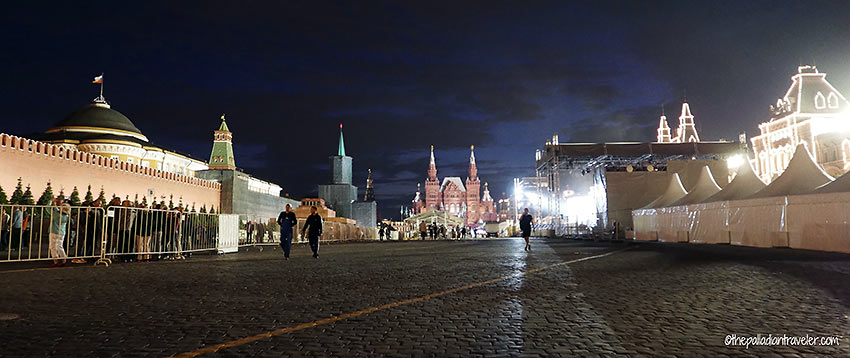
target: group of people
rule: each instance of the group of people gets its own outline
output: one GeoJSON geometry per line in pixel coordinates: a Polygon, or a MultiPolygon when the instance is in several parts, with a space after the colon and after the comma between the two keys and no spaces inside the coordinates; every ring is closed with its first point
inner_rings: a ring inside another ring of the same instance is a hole
{"type": "Polygon", "coordinates": [[[161,259],[181,259],[191,255],[191,251],[197,249],[209,249],[215,247],[215,238],[218,224],[216,217],[193,213],[186,213],[182,206],[170,209],[163,203],[155,204],[148,208],[144,204],[135,205],[128,200],[121,201],[117,197],[110,205],[113,216],[107,219],[107,238],[105,250],[117,258],[127,261],[145,261],[161,259]]]}
{"type": "Polygon", "coordinates": [[[261,243],[265,242],[266,233],[272,234],[267,228],[267,226],[265,223],[261,222],[248,221],[246,225],[247,243],[261,243]]]}
{"type": "Polygon", "coordinates": [[[382,241],[386,238],[388,240],[390,240],[392,231],[396,231],[396,229],[391,225],[386,225],[382,223],[381,222],[378,232],[380,241],[382,241]]]}
{"type": "Polygon", "coordinates": [[[19,250],[18,258],[26,259],[23,248],[36,245],[47,230],[48,248],[48,257],[54,260],[51,267],[66,266],[69,255],[74,258],[73,263],[93,262],[103,254],[127,261],[141,261],[174,258],[179,259],[189,255],[192,250],[216,248],[217,217],[194,213],[185,213],[182,206],[170,209],[162,202],[148,206],[114,198],[105,209],[101,200],[87,201],[80,207],[71,207],[66,198],[56,197],[48,207],[27,207],[17,206],[0,208],[0,250],[11,256],[13,250],[19,250]],[[44,226],[31,224],[31,220],[42,221],[44,226]]]}
{"type": "Polygon", "coordinates": [[[475,236],[475,231],[466,227],[457,226],[449,229],[445,225],[434,223],[429,224],[425,222],[420,222],[419,229],[420,236],[423,240],[427,238],[434,239],[465,239],[468,235],[475,236]]]}
{"type": "Polygon", "coordinates": [[[31,214],[20,206],[12,206],[8,213],[4,208],[0,208],[0,251],[15,250],[29,247],[29,240],[25,240],[31,235],[30,226],[31,214]]]}
{"type": "MultiPolygon", "coordinates": [[[[285,261],[290,259],[293,236],[297,226],[297,219],[289,204],[287,204],[284,211],[280,213],[277,221],[280,226],[280,245],[283,251],[285,261]]],[[[319,258],[319,241],[322,234],[323,227],[323,221],[316,206],[311,206],[311,214],[307,217],[301,230],[301,235],[307,237],[314,258],[319,258]]]]}

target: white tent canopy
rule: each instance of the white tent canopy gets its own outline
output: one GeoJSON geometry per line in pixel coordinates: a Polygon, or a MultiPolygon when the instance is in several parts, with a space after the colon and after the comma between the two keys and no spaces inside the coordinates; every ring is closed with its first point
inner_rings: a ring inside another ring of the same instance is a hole
{"type": "Polygon", "coordinates": [[[670,177],[669,184],[663,194],[643,208],[648,209],[664,207],[669,205],[687,195],[687,191],[685,190],[678,173],[673,173],[670,177]]]}
{"type": "Polygon", "coordinates": [[[825,193],[850,192],[850,172],[848,172],[835,179],[834,181],[827,183],[815,190],[814,193],[818,194],[825,193]]]}
{"type": "Polygon", "coordinates": [[[803,143],[797,146],[793,156],[784,172],[766,187],[752,196],[750,198],[759,198],[799,194],[807,194],[812,192],[817,188],[827,183],[831,182],[833,178],[824,172],[820,166],[813,159],[803,143]]]}
{"type": "Polygon", "coordinates": [[[445,211],[437,210],[429,210],[427,211],[407,218],[403,221],[406,223],[414,224],[418,227],[420,222],[443,224],[449,226],[456,226],[458,227],[463,226],[463,219],[456,216],[452,215],[445,211]]]}
{"type": "Polygon", "coordinates": [[[756,175],[751,163],[747,160],[738,170],[734,179],[724,188],[715,194],[710,196],[702,201],[704,203],[710,202],[743,199],[752,195],[760,191],[766,187],[766,184],[756,175]]]}
{"type": "Polygon", "coordinates": [[[700,173],[696,183],[691,191],[687,193],[688,194],[669,205],[674,206],[693,204],[701,202],[707,198],[719,192],[721,189],[715,180],[713,175],[708,165],[705,165],[700,171],[700,173]]]}

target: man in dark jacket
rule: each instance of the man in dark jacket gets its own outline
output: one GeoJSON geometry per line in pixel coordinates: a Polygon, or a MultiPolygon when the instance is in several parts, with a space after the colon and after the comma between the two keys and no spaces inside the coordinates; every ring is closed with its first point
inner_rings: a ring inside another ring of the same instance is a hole
{"type": "Polygon", "coordinates": [[[280,226],[280,245],[283,250],[285,259],[287,261],[290,257],[291,247],[293,235],[293,229],[297,224],[297,220],[294,212],[291,211],[291,204],[286,204],[284,212],[281,212],[278,218],[278,223],[280,226]]]}
{"type": "Polygon", "coordinates": [[[529,209],[525,208],[519,222],[519,225],[522,232],[522,236],[526,243],[525,249],[526,251],[530,250],[530,241],[531,227],[533,218],[529,213],[529,209]]]}
{"type": "Polygon", "coordinates": [[[314,205],[311,209],[311,214],[306,220],[304,226],[302,230],[302,237],[307,231],[307,235],[311,249],[313,252],[313,257],[318,259],[319,243],[319,239],[322,233],[322,220],[321,216],[317,213],[317,209],[314,205]]]}

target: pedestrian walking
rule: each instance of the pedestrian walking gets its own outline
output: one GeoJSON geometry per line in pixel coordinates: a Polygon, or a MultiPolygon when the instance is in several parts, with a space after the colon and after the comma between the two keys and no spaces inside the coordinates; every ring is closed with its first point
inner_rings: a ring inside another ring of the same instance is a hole
{"type": "Polygon", "coordinates": [[[54,263],[49,267],[67,266],[66,260],[67,256],[64,249],[64,240],[67,232],[67,228],[69,223],[70,205],[64,203],[64,199],[61,197],[54,199],[54,205],[51,211],[51,222],[49,236],[49,251],[54,263]]]}
{"type": "Polygon", "coordinates": [[[281,237],[280,235],[280,245],[284,253],[285,260],[289,260],[290,256],[294,228],[297,224],[297,220],[294,212],[291,211],[291,204],[286,204],[284,212],[281,212],[278,218],[278,223],[280,226],[281,237]]]}
{"type": "Polygon", "coordinates": [[[420,222],[419,227],[420,235],[422,240],[425,240],[427,234],[428,228],[428,227],[427,223],[423,221],[424,222],[420,222]]]}
{"type": "Polygon", "coordinates": [[[307,235],[310,247],[313,253],[313,258],[318,258],[319,246],[319,239],[322,234],[322,218],[317,212],[317,206],[311,206],[311,215],[306,220],[301,233],[303,237],[307,232],[307,235]]]}
{"type": "Polygon", "coordinates": [[[533,219],[529,213],[529,209],[525,208],[519,222],[520,228],[522,232],[522,236],[526,243],[525,250],[528,251],[530,250],[530,243],[531,227],[533,219]]]}
{"type": "Polygon", "coordinates": [[[382,241],[384,240],[384,235],[385,229],[383,225],[379,228],[379,240],[382,241]]]}
{"type": "Polygon", "coordinates": [[[396,230],[395,229],[392,225],[387,225],[385,229],[385,234],[386,240],[390,240],[391,238],[391,232],[396,230]]]}

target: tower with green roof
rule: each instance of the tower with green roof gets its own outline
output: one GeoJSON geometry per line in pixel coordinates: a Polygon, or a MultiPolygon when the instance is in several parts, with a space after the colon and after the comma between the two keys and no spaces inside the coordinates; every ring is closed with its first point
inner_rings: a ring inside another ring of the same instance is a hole
{"type": "Polygon", "coordinates": [[[353,158],[346,155],[342,130],[342,124],[340,124],[340,130],[339,143],[337,155],[330,156],[331,171],[330,184],[319,185],[319,197],[325,200],[327,205],[336,211],[337,216],[349,218],[352,218],[352,203],[356,200],[357,194],[357,187],[352,184],[352,164],[353,158]]]}
{"type": "Polygon", "coordinates": [[[218,130],[214,131],[214,141],[209,162],[209,167],[214,170],[218,169],[229,170],[236,170],[235,159],[232,144],[232,134],[227,126],[224,113],[221,117],[222,122],[218,130]]]}

